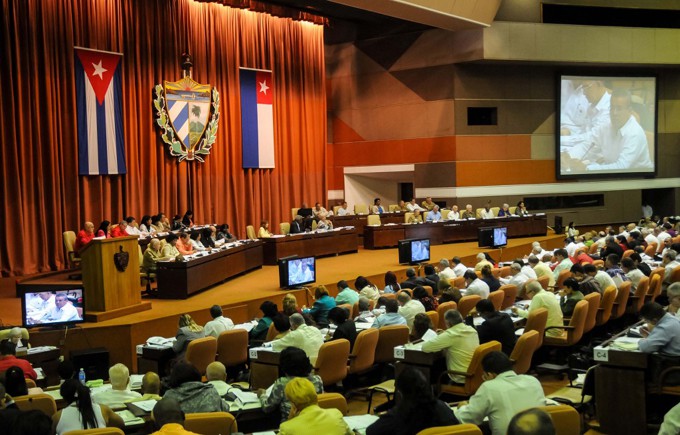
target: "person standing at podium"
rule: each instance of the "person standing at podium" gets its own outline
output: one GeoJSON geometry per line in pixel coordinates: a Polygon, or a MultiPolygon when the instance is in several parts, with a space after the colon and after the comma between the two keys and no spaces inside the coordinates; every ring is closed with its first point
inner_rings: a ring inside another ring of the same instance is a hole
{"type": "Polygon", "coordinates": [[[84,222],[84,228],[79,231],[76,238],[74,249],[76,253],[91,241],[95,237],[94,228],[94,224],[91,222],[84,222]]]}

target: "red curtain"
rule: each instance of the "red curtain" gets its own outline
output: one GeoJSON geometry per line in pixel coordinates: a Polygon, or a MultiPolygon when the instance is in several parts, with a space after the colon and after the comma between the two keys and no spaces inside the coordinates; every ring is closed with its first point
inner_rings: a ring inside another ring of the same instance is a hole
{"type": "Polygon", "coordinates": [[[323,28],[318,25],[192,0],[0,0],[3,11],[0,23],[0,165],[3,175],[3,209],[0,218],[0,263],[2,276],[27,274],[65,267],[62,231],[79,229],[84,221],[119,220],[128,215],[137,217],[162,211],[169,216],[193,207],[196,222],[227,222],[238,236],[245,237],[245,226],[267,218],[277,232],[279,222],[290,221],[290,209],[304,201],[311,203],[325,198],[326,108],[325,102],[323,28]],[[124,122],[127,174],[116,176],[78,176],[78,170],[74,65],[74,46],[122,53],[124,122]],[[217,140],[205,162],[179,162],[168,153],[155,125],[152,90],[155,84],[181,79],[180,53],[189,50],[194,60],[193,79],[200,83],[210,83],[220,92],[221,114],[217,140]],[[269,69],[273,71],[276,169],[247,171],[241,168],[240,112],[238,67],[269,69]],[[190,185],[194,203],[187,203],[190,185]]]}

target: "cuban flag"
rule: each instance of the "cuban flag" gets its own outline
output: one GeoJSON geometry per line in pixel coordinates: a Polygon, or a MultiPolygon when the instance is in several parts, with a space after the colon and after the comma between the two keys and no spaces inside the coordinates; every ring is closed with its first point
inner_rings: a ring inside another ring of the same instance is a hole
{"type": "Polygon", "coordinates": [[[271,71],[247,69],[240,68],[240,77],[241,109],[242,131],[242,144],[243,168],[275,168],[273,114],[273,102],[272,93],[273,87],[271,71]]]}
{"type": "Polygon", "coordinates": [[[126,174],[123,131],[121,64],[122,54],[75,48],[75,73],[77,106],[79,175],[91,175],[126,174]]]}

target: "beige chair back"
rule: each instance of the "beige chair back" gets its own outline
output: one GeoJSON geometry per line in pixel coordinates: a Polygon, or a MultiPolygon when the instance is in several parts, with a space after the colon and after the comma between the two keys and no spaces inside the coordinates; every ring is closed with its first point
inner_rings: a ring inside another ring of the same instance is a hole
{"type": "Polygon", "coordinates": [[[234,433],[238,432],[237,422],[234,416],[227,412],[208,412],[204,413],[190,413],[185,415],[184,427],[187,431],[204,435],[221,435],[234,433]]]}
{"type": "Polygon", "coordinates": [[[504,295],[502,303],[500,309],[504,310],[513,306],[516,301],[518,290],[517,286],[512,284],[507,284],[502,286],[498,289],[503,291],[504,295]]]}
{"type": "Polygon", "coordinates": [[[445,321],[445,315],[446,311],[453,309],[457,309],[457,305],[455,301],[451,301],[440,304],[437,309],[438,319],[438,324],[432,325],[436,327],[435,328],[443,330],[447,329],[445,321]]]}
{"type": "Polygon", "coordinates": [[[370,225],[381,225],[381,220],[379,215],[368,215],[367,218],[367,224],[370,225]]]}
{"type": "Polygon", "coordinates": [[[318,406],[323,409],[338,409],[343,415],[347,415],[349,411],[347,401],[342,394],[338,393],[330,392],[332,393],[324,393],[318,394],[318,406]]]}
{"type": "Polygon", "coordinates": [[[375,364],[386,363],[394,363],[394,347],[408,343],[409,339],[409,328],[405,325],[389,325],[378,328],[379,336],[375,354],[375,364]]]}
{"type": "Polygon", "coordinates": [[[225,331],[220,334],[217,341],[217,361],[221,362],[226,367],[233,367],[247,363],[248,357],[248,332],[242,329],[234,329],[225,331]]]}
{"type": "Polygon", "coordinates": [[[555,429],[555,435],[579,435],[581,432],[581,419],[580,415],[576,409],[568,405],[560,405],[556,406],[543,406],[538,408],[549,414],[553,422],[555,429]]]}
{"type": "Polygon", "coordinates": [[[322,379],[324,386],[334,385],[344,379],[347,375],[348,370],[347,365],[350,352],[350,342],[345,339],[339,339],[324,343],[319,350],[318,356],[314,364],[314,370],[322,379]]]}
{"type": "Polygon", "coordinates": [[[21,411],[40,410],[50,417],[57,412],[57,406],[55,400],[51,395],[43,393],[38,394],[14,397],[14,400],[17,406],[21,411]]]}
{"type": "Polygon", "coordinates": [[[211,362],[215,361],[217,350],[217,339],[213,337],[205,337],[190,341],[187,347],[185,358],[188,362],[195,366],[203,376],[206,372],[207,367],[211,362]]]}
{"type": "Polygon", "coordinates": [[[290,223],[286,222],[281,222],[280,224],[280,228],[281,234],[286,235],[290,234],[290,223]]]}
{"type": "Polygon", "coordinates": [[[596,324],[596,318],[598,310],[600,306],[601,297],[600,293],[595,292],[589,294],[585,296],[584,300],[589,303],[587,317],[586,319],[584,333],[586,333],[592,330],[596,324]]]}
{"type": "Polygon", "coordinates": [[[362,373],[372,368],[374,364],[375,356],[375,352],[379,337],[379,333],[378,329],[372,328],[360,332],[357,336],[351,353],[349,359],[350,359],[348,371],[348,374],[362,373]]]}
{"type": "Polygon", "coordinates": [[[538,347],[539,342],[538,331],[527,331],[519,337],[511,354],[510,358],[513,364],[513,371],[518,374],[524,374],[528,372],[531,366],[532,358],[534,353],[538,347]]]}
{"type": "Polygon", "coordinates": [[[356,214],[360,214],[367,215],[369,212],[369,208],[367,204],[356,204],[354,207],[354,213],[356,214]]]}
{"type": "Polygon", "coordinates": [[[249,224],[246,228],[246,233],[249,240],[255,240],[257,237],[257,235],[255,231],[254,226],[250,225],[249,224]]]}

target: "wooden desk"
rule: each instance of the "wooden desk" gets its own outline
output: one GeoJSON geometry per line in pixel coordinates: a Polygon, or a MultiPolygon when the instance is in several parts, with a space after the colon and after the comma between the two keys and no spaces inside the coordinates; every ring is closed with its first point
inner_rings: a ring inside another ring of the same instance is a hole
{"type": "Polygon", "coordinates": [[[603,432],[613,434],[642,434],[647,433],[646,418],[646,390],[645,375],[648,363],[648,354],[636,351],[628,351],[613,349],[610,345],[614,339],[626,334],[626,330],[593,349],[594,358],[598,365],[595,369],[595,392],[597,416],[603,432]]]}
{"type": "Polygon", "coordinates": [[[58,371],[59,359],[61,355],[61,350],[57,348],[37,352],[28,353],[23,355],[17,355],[17,357],[28,361],[35,367],[40,367],[43,371],[45,375],[44,384],[40,387],[45,387],[53,385],[59,385],[59,378],[58,371]]]}
{"type": "Polygon", "coordinates": [[[264,256],[264,265],[276,265],[279,259],[294,255],[301,257],[313,256],[318,257],[332,255],[336,255],[358,251],[358,243],[357,238],[353,229],[346,229],[344,228],[331,231],[295,234],[282,237],[276,237],[260,239],[263,244],[264,256]]]}
{"type": "Polygon", "coordinates": [[[157,373],[162,378],[169,375],[169,369],[171,360],[176,357],[172,347],[164,348],[155,348],[144,346],[142,349],[142,354],[137,356],[137,373],[146,373],[150,371],[157,373]]]}
{"type": "Polygon", "coordinates": [[[490,219],[463,220],[459,221],[445,221],[434,223],[385,225],[364,227],[364,247],[368,249],[384,248],[397,246],[400,239],[429,238],[432,246],[447,243],[476,240],[478,229],[482,227],[508,227],[508,237],[518,237],[541,236],[546,234],[547,226],[547,215],[533,216],[490,219]]]}
{"type": "Polygon", "coordinates": [[[404,369],[408,367],[412,367],[422,372],[433,384],[437,382],[438,377],[445,368],[445,358],[441,352],[427,353],[417,349],[411,349],[398,345],[395,349],[395,378],[397,378],[404,369]]]}
{"type": "Polygon", "coordinates": [[[266,389],[274,383],[279,377],[279,370],[280,352],[276,352],[270,349],[256,348],[249,349],[250,363],[250,388],[254,390],[260,388],[266,389]]]}
{"type": "Polygon", "coordinates": [[[254,241],[234,247],[213,252],[205,256],[196,258],[185,262],[157,262],[158,297],[165,299],[186,299],[192,294],[198,292],[232,277],[262,266],[263,262],[263,243],[259,241],[254,241]]]}
{"type": "MultiPolygon", "coordinates": [[[[334,227],[349,226],[354,226],[354,232],[358,237],[361,244],[364,237],[364,228],[367,224],[368,215],[347,215],[345,216],[332,216],[328,218],[333,222],[334,227]]],[[[404,217],[405,213],[384,213],[379,216],[382,224],[394,223],[401,224],[405,222],[404,217]]]]}

